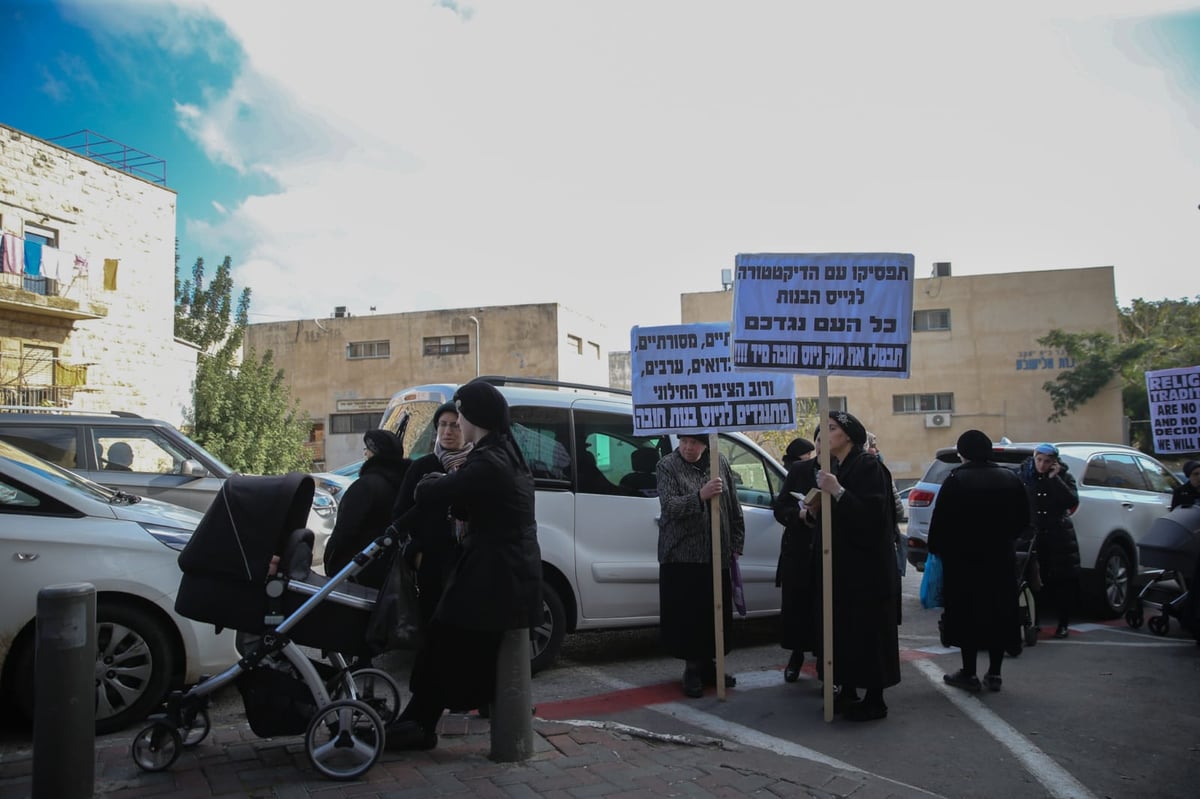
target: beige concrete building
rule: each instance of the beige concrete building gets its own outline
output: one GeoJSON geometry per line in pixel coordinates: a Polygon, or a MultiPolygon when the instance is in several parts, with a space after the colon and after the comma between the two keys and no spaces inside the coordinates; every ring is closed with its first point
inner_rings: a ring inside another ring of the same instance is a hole
{"type": "Polygon", "coordinates": [[[361,459],[362,433],[377,426],[386,403],[400,388],[427,383],[461,383],[483,373],[608,385],[608,354],[600,343],[606,338],[603,324],[556,303],[549,303],[356,316],[339,307],[331,317],[249,325],[244,350],[261,356],[269,349],[301,407],[314,421],[313,452],[317,467],[334,468],[361,459]]]}
{"type": "Polygon", "coordinates": [[[182,424],[185,409],[190,408],[197,349],[174,339],[174,252],[176,229],[176,193],[159,182],[137,176],[0,124],[0,226],[5,254],[0,266],[0,405],[30,405],[101,411],[119,409],[182,424]],[[25,262],[26,249],[33,254],[28,271],[25,262]]]}
{"type": "MultiPolygon", "coordinates": [[[[1042,385],[1073,364],[1064,352],[1047,350],[1036,342],[1054,328],[1069,332],[1102,331],[1118,335],[1118,316],[1112,267],[951,277],[948,263],[941,268],[945,275],[915,280],[911,371],[909,379],[829,377],[831,401],[857,415],[878,438],[881,451],[897,480],[911,481],[919,478],[937,448],[953,446],[961,432],[976,427],[998,441],[1003,435],[1014,441],[1126,441],[1120,386],[1114,381],[1075,413],[1056,423],[1047,422],[1053,407],[1042,385]]],[[[681,323],[724,321],[732,317],[732,290],[681,295],[681,323]]],[[[797,398],[817,399],[818,377],[797,376],[797,398]]]]}

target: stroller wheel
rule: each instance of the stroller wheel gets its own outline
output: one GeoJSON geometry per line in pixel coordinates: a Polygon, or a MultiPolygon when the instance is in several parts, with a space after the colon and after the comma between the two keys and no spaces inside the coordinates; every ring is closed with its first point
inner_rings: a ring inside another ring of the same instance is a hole
{"type": "Polygon", "coordinates": [[[402,709],[401,690],[395,679],[385,671],[374,668],[360,668],[348,675],[353,682],[354,695],[349,695],[347,685],[348,680],[344,679],[338,681],[336,689],[332,694],[333,699],[358,699],[371,707],[378,714],[386,726],[397,719],[402,709]]]}
{"type": "Polygon", "coordinates": [[[167,769],[175,762],[183,748],[180,732],[163,717],[153,721],[141,730],[134,739],[131,746],[131,754],[136,764],[146,772],[157,772],[167,769]]]}
{"type": "Polygon", "coordinates": [[[376,762],[383,751],[385,740],[385,726],[378,714],[368,705],[358,700],[342,699],[332,702],[319,709],[309,722],[305,738],[305,747],[314,768],[328,778],[338,780],[353,780],[365,774],[376,762]]]}
{"type": "Polygon", "coordinates": [[[183,725],[178,728],[183,748],[192,748],[200,744],[207,736],[211,729],[211,723],[209,715],[206,709],[201,708],[195,714],[189,723],[185,720],[183,725]]]}
{"type": "Polygon", "coordinates": [[[1024,641],[1026,647],[1034,647],[1036,644],[1038,639],[1039,629],[1037,626],[1030,624],[1024,628],[1024,641]]]}
{"type": "Polygon", "coordinates": [[[1160,615],[1149,618],[1148,627],[1151,632],[1159,636],[1166,636],[1169,631],[1169,619],[1164,615],[1160,615]]]}
{"type": "Polygon", "coordinates": [[[1143,614],[1139,607],[1126,612],[1125,616],[1125,620],[1128,626],[1136,630],[1142,627],[1144,620],[1143,614]]]}

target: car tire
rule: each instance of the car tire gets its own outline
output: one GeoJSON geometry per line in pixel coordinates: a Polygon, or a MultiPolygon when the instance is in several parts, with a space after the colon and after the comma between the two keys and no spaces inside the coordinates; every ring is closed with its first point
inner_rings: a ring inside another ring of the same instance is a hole
{"type": "MultiPolygon", "coordinates": [[[[175,667],[175,656],[164,623],[146,611],[118,603],[98,603],[96,613],[97,670],[95,731],[98,735],[114,732],[143,719],[164,701],[175,667]],[[106,660],[114,667],[102,672],[99,665],[106,660]]],[[[13,698],[18,710],[30,720],[34,719],[35,673],[34,665],[36,636],[28,636],[16,654],[13,698]]]]}
{"type": "Polygon", "coordinates": [[[1097,611],[1103,618],[1117,618],[1122,616],[1131,605],[1133,598],[1134,561],[1126,547],[1116,542],[1111,542],[1104,547],[1098,562],[1098,568],[1093,577],[1091,595],[1097,611]]]}
{"type": "Polygon", "coordinates": [[[542,623],[531,629],[531,673],[535,674],[550,665],[557,658],[565,635],[567,623],[564,605],[556,590],[549,583],[543,582],[542,588],[543,600],[542,623]]]}

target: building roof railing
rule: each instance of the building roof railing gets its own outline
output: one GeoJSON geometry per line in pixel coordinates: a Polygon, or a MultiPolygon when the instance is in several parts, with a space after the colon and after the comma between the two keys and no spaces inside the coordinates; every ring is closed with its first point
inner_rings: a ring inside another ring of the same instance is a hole
{"type": "Polygon", "coordinates": [[[89,130],[85,129],[47,140],[47,141],[103,164],[160,186],[166,186],[166,161],[89,130]]]}

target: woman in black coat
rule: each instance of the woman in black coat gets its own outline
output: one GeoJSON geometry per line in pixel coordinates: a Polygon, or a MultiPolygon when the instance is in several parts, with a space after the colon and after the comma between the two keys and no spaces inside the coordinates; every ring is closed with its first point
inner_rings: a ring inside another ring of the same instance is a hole
{"type": "Polygon", "coordinates": [[[943,676],[946,683],[978,693],[982,686],[977,674],[977,655],[980,649],[989,653],[989,667],[984,680],[989,690],[998,691],[1001,687],[1001,669],[1006,649],[1016,644],[1020,631],[1015,555],[1015,542],[1029,526],[1029,507],[1023,483],[1012,470],[990,461],[992,442],[982,431],[970,429],[959,437],[956,449],[965,462],[948,475],[939,491],[929,529],[928,550],[943,560],[944,634],[947,644],[961,648],[962,670],[943,676]]]}
{"type": "MultiPolygon", "coordinates": [[[[455,519],[447,505],[438,505],[426,500],[416,512],[411,523],[411,538],[404,548],[404,556],[416,573],[422,619],[426,626],[430,623],[446,582],[456,560],[464,523],[455,519]]],[[[462,465],[473,446],[464,444],[457,407],[450,401],[435,410],[432,423],[435,437],[434,451],[412,463],[400,488],[393,513],[397,519],[416,506],[415,487],[429,474],[452,474],[462,465]]]]}
{"type": "Polygon", "coordinates": [[[485,708],[494,698],[497,659],[504,632],[533,627],[542,615],[541,562],[534,511],[534,482],[528,467],[511,434],[508,405],[494,385],[474,380],[458,389],[454,397],[464,441],[474,446],[458,470],[442,476],[429,475],[416,486],[416,506],[395,523],[398,529],[407,530],[424,505],[450,509],[455,519],[465,523],[458,555],[428,629],[424,646],[417,654],[411,681],[412,698],[386,736],[388,749],[428,749],[437,745],[436,725],[445,708],[485,708]]]}
{"type": "Polygon", "coordinates": [[[1070,514],[1078,505],[1079,499],[1075,481],[1052,444],[1044,443],[1037,446],[1034,454],[1021,465],[1019,473],[1026,490],[1031,509],[1032,522],[1037,534],[1036,545],[1037,559],[1044,595],[1057,610],[1058,624],[1054,637],[1059,639],[1068,637],[1071,605],[1079,587],[1080,560],[1078,544],[1070,514]]]}
{"type": "MultiPolygon", "coordinates": [[[[823,441],[831,456],[831,472],[817,471],[816,484],[823,492],[815,508],[805,508],[804,521],[820,530],[820,516],[827,502],[832,506],[832,575],[835,707],[847,720],[864,721],[886,718],[888,711],[882,691],[900,681],[898,636],[899,610],[899,578],[895,560],[894,533],[894,506],[891,475],[881,461],[863,450],[867,437],[865,426],[849,413],[833,411],[823,441]],[[856,689],[865,688],[865,696],[859,701],[856,689]]],[[[814,595],[823,601],[823,589],[819,581],[814,595]]],[[[819,536],[813,551],[822,551],[819,536]]]]}
{"type": "Polygon", "coordinates": [[[783,458],[789,472],[773,505],[774,518],[784,527],[776,576],[776,585],[781,588],[780,645],[791,652],[784,673],[785,682],[797,682],[806,651],[815,652],[820,633],[814,609],[814,530],[801,519],[801,502],[792,492],[802,495],[814,485],[817,465],[815,444],[798,437],[789,444],[783,458]]]}
{"type": "MultiPolygon", "coordinates": [[[[323,560],[326,575],[332,576],[342,569],[364,548],[382,534],[393,518],[392,511],[396,496],[410,463],[403,455],[403,446],[399,437],[387,430],[375,429],[364,433],[364,459],[358,478],[346,489],[339,504],[334,528],[326,544],[323,560]]],[[[383,557],[371,563],[355,577],[357,583],[379,589],[390,567],[389,559],[383,557]]]]}

